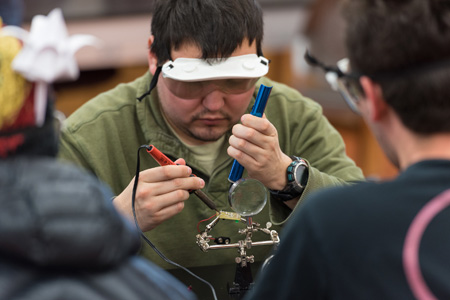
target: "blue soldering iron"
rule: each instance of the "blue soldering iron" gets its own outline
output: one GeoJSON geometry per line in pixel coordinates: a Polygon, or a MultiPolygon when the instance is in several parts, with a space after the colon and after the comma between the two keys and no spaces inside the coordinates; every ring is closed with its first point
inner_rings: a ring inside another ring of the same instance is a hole
{"type": "MultiPolygon", "coordinates": [[[[250,114],[255,116],[262,117],[272,88],[261,84],[260,88],[256,97],[255,103],[252,108],[250,114]]],[[[237,180],[241,179],[244,169],[244,167],[236,160],[234,160],[228,179],[232,183],[236,182],[237,180]]]]}

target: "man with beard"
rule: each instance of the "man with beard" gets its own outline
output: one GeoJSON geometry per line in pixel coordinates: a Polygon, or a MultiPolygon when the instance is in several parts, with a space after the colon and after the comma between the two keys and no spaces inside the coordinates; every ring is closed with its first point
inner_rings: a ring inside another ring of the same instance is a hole
{"type": "MultiPolygon", "coordinates": [[[[204,254],[195,243],[196,224],[215,213],[193,196],[187,190],[203,189],[219,210],[231,211],[228,201],[229,182],[228,177],[235,158],[245,169],[244,177],[250,177],[260,181],[270,190],[270,202],[254,219],[262,225],[270,220],[278,230],[305,195],[326,186],[340,185],[363,179],[362,171],[345,155],[345,146],[341,137],[323,115],[320,105],[302,96],[298,91],[264,77],[269,67],[269,61],[262,53],[263,24],[262,11],[255,0],[163,1],[155,1],[148,52],[149,72],[131,83],[123,84],[92,99],[69,117],[62,135],[60,157],[74,162],[90,171],[111,186],[116,195],[113,202],[120,212],[133,219],[132,198],[138,148],[142,145],[153,145],[179,165],[161,166],[150,155],[143,155],[135,199],[136,218],[141,229],[164,255],[187,267],[212,266],[235,263],[236,251],[228,250],[204,254]],[[249,114],[261,84],[272,87],[263,119],[249,114]],[[289,165],[299,170],[295,179],[286,176],[289,165]]],[[[235,224],[221,222],[214,229],[214,234],[229,238],[233,244],[242,238],[235,224]]],[[[150,247],[143,247],[142,254],[165,268],[172,268],[162,261],[150,247]]],[[[256,247],[251,249],[257,260],[264,260],[271,247],[256,247]]]]}

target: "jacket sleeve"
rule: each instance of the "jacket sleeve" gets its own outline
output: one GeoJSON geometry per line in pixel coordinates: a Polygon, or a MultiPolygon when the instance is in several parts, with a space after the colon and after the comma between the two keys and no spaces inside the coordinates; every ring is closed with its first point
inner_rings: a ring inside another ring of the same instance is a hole
{"type": "MultiPolygon", "coordinates": [[[[285,108],[285,111],[279,111],[280,114],[286,116],[286,121],[281,122],[284,127],[278,129],[280,140],[280,145],[286,154],[301,157],[306,160],[309,166],[309,177],[307,185],[301,196],[297,206],[298,207],[308,195],[322,188],[342,185],[364,180],[363,174],[360,168],[347,156],[344,142],[340,134],[329,122],[322,112],[322,108],[315,102],[307,98],[301,96],[300,101],[296,100],[287,105],[290,109],[285,108]],[[286,126],[282,123],[286,122],[286,126]]],[[[292,212],[289,208],[278,200],[270,198],[271,218],[273,223],[279,225],[283,224],[289,217],[292,212]]]]}
{"type": "Polygon", "coordinates": [[[84,159],[82,155],[77,149],[75,139],[68,131],[64,130],[61,132],[58,153],[58,158],[65,161],[71,162],[87,169],[88,167],[86,160],[84,159]]]}

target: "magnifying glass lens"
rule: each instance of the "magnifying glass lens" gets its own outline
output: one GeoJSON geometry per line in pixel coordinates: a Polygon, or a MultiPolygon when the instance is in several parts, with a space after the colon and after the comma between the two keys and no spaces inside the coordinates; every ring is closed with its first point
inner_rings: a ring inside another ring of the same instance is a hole
{"type": "Polygon", "coordinates": [[[230,189],[229,196],[229,203],[233,210],[242,216],[252,216],[257,214],[263,209],[267,202],[267,190],[265,186],[259,181],[254,179],[248,179],[243,178],[233,183],[230,189]]]}

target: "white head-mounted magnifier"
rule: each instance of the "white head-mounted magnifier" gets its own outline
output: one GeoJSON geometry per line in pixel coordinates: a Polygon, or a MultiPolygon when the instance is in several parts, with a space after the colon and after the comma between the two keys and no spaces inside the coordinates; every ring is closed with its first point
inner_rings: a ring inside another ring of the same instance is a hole
{"type": "Polygon", "coordinates": [[[255,54],[247,54],[249,55],[236,56],[230,57],[216,62],[210,63],[203,59],[189,58],[178,58],[173,61],[169,61],[162,66],[162,74],[164,78],[169,78],[174,80],[185,81],[189,82],[194,81],[215,80],[233,78],[237,79],[258,78],[267,74],[269,69],[269,60],[262,56],[258,56],[255,54]]]}
{"type": "Polygon", "coordinates": [[[150,94],[153,88],[156,86],[159,75],[161,72],[164,83],[171,92],[178,97],[186,99],[192,99],[201,97],[216,89],[228,94],[238,94],[243,93],[251,89],[259,78],[267,74],[269,69],[269,60],[262,56],[258,56],[255,54],[246,54],[248,55],[235,56],[219,60],[211,63],[203,59],[193,58],[178,58],[173,61],[166,62],[162,67],[158,67],[154,75],[148,91],[136,99],[140,101],[146,96],[150,94]]]}

